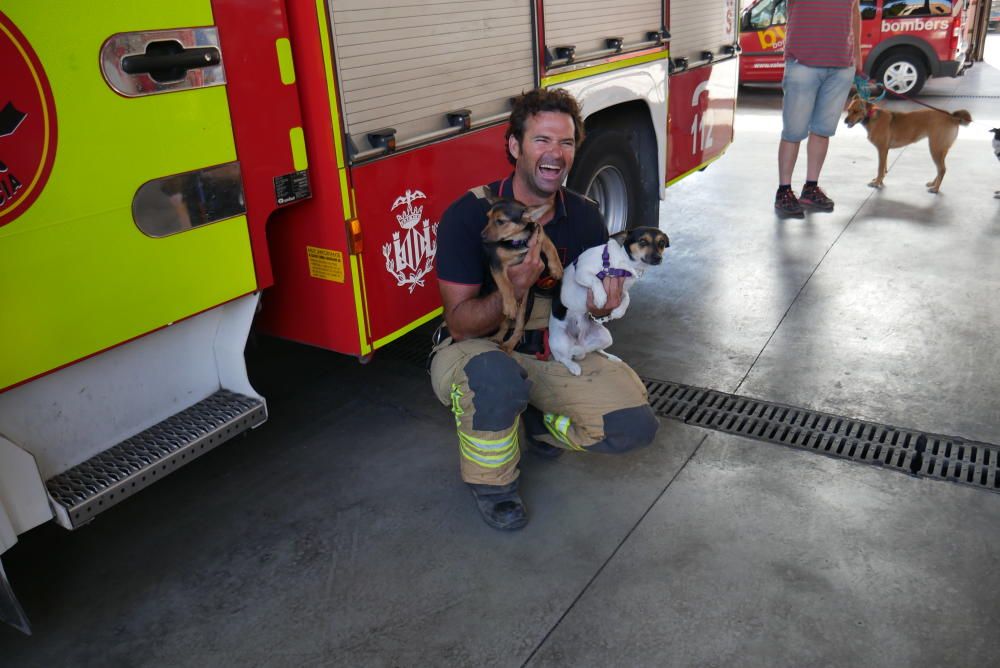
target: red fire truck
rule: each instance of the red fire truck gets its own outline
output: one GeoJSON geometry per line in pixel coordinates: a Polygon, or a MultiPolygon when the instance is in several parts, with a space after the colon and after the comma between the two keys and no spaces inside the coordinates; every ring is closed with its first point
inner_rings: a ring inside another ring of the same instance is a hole
{"type": "MultiPolygon", "coordinates": [[[[891,90],[903,94],[917,94],[929,77],[956,77],[982,55],[981,37],[985,34],[988,3],[980,0],[861,0],[861,42],[865,73],[891,90]]],[[[740,42],[743,53],[740,68],[740,81],[744,83],[781,82],[784,71],[784,44],[787,19],[787,0],[753,0],[741,13],[740,42]]]]}
{"type": "MultiPolygon", "coordinates": [[[[267,405],[248,382],[242,350],[251,329],[363,358],[441,313],[434,269],[438,220],[448,204],[468,189],[509,171],[502,146],[511,97],[538,85],[567,88],[581,100],[588,132],[568,184],[599,201],[613,230],[655,221],[664,187],[717,159],[731,141],[737,80],[737,0],[437,0],[176,0],[166,3],[125,0],[101,11],[80,2],[9,0],[0,11],[0,52],[6,81],[0,101],[0,554],[14,545],[19,535],[48,520],[73,528],[228,439],[265,421],[267,405]]],[[[27,623],[0,568],[0,615],[27,630],[27,623]]]]}

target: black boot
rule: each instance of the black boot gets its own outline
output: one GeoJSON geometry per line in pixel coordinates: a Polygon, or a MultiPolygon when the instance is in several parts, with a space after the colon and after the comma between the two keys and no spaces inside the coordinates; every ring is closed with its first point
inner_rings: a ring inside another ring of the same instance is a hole
{"type": "Polygon", "coordinates": [[[528,521],[526,509],[517,491],[519,482],[515,482],[502,486],[468,484],[476,501],[478,510],[486,523],[493,528],[501,530],[516,530],[525,526],[528,521]]]}
{"type": "Polygon", "coordinates": [[[530,404],[522,414],[527,449],[543,459],[554,459],[559,457],[564,453],[563,449],[535,439],[532,434],[546,434],[547,430],[544,424],[544,417],[540,410],[530,404]]]}

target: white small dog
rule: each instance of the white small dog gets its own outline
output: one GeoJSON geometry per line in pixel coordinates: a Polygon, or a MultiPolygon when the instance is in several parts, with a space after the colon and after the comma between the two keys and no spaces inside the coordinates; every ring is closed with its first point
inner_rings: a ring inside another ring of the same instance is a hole
{"type": "Polygon", "coordinates": [[[617,362],[618,358],[603,351],[614,342],[607,328],[589,315],[587,308],[588,291],[592,292],[594,307],[604,308],[607,299],[602,280],[609,275],[625,277],[621,303],[608,315],[607,320],[622,318],[629,305],[628,289],[644,272],[647,267],[661,263],[664,250],[670,245],[667,235],[658,229],[650,227],[639,227],[613,235],[605,245],[587,249],[569,266],[565,267],[559,298],[553,301],[549,327],[549,346],[553,359],[559,361],[574,375],[580,375],[581,369],[575,360],[581,360],[588,352],[599,351],[617,362]]]}

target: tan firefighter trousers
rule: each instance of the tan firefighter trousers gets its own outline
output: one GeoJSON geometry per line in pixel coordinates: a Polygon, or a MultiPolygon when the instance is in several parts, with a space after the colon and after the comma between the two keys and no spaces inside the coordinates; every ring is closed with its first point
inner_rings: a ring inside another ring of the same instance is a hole
{"type": "Polygon", "coordinates": [[[648,403],[645,387],[633,370],[621,361],[612,361],[598,353],[590,353],[580,362],[581,376],[573,376],[560,362],[539,360],[533,355],[518,353],[507,355],[488,339],[471,339],[455,343],[447,339],[435,348],[430,370],[434,392],[443,405],[450,406],[457,425],[462,479],[469,484],[506,485],[517,480],[520,454],[518,432],[521,414],[529,404],[541,411],[542,418],[537,425],[525,424],[528,435],[540,441],[568,450],[620,453],[648,444],[654,437],[658,422],[648,403]]]}

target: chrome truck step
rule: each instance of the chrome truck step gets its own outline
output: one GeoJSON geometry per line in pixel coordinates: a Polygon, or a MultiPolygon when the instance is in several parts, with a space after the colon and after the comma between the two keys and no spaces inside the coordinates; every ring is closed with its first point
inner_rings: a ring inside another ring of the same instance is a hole
{"type": "Polygon", "coordinates": [[[221,389],[207,398],[47,481],[46,485],[58,524],[71,529],[81,526],[100,513],[240,433],[264,423],[266,416],[266,406],[261,400],[221,389]]]}

